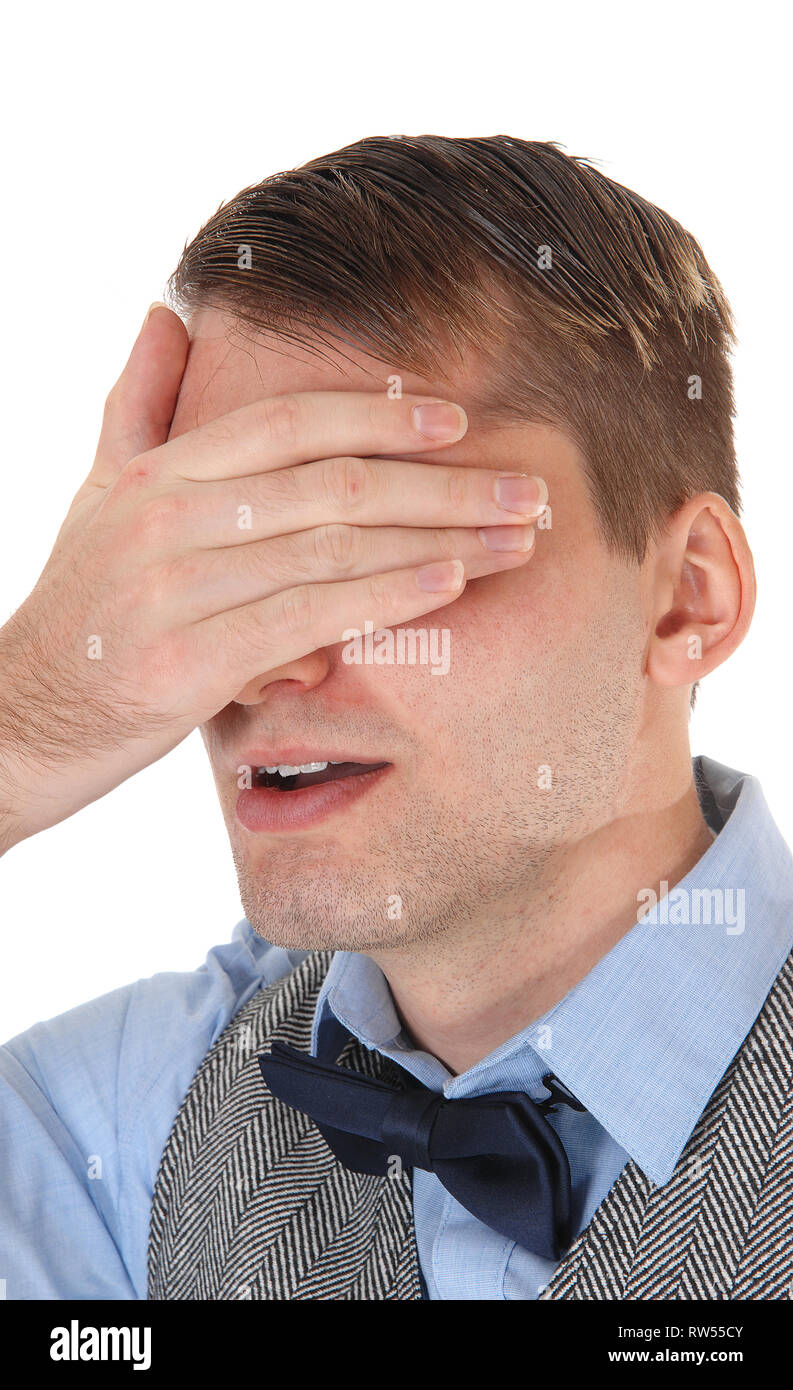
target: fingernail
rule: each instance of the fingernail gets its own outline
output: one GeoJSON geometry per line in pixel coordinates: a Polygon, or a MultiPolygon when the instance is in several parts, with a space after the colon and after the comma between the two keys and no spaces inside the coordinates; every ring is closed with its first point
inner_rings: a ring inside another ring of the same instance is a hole
{"type": "Polygon", "coordinates": [[[467,430],[467,415],[461,407],[449,402],[438,402],[414,406],[412,410],[413,428],[426,437],[448,441],[460,438],[467,430]]]}
{"type": "Polygon", "coordinates": [[[168,307],[161,301],[154,301],[149,307],[141,327],[141,331],[146,325],[154,309],[161,307],[168,307]]]}
{"type": "Polygon", "coordinates": [[[499,477],[495,483],[494,492],[497,503],[505,510],[527,514],[541,512],[548,500],[548,487],[542,478],[523,475],[499,477]]]}
{"type": "Polygon", "coordinates": [[[454,560],[433,563],[420,568],[416,572],[416,582],[423,591],[432,592],[453,591],[460,588],[464,577],[464,566],[461,560],[454,560]]]}
{"type": "Polygon", "coordinates": [[[534,526],[507,526],[498,527],[478,528],[478,534],[485,547],[492,551],[502,552],[513,551],[527,551],[532,547],[534,538],[534,526]]]}

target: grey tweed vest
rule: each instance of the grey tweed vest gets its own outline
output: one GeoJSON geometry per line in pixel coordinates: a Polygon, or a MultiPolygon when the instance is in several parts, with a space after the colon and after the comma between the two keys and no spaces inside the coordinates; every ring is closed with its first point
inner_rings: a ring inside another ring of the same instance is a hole
{"type": "MultiPolygon", "coordinates": [[[[315,1002],[332,954],[315,951],[284,979],[256,994],[230,1022],[202,1061],[177,1115],[161,1159],[152,1202],[148,1255],[149,1300],[406,1300],[422,1298],[409,1173],[391,1177],[356,1174],[340,1165],[311,1120],[272,1097],[261,1076],[256,1056],[276,1039],[309,1050],[315,1002]]],[[[540,1299],[780,1299],[793,1297],[793,953],[784,965],[752,1029],[710,1099],[668,1183],[656,1188],[631,1159],[540,1295],[540,1299]]],[[[399,1068],[352,1038],[341,1055],[341,1064],[399,1083],[399,1068]]]]}

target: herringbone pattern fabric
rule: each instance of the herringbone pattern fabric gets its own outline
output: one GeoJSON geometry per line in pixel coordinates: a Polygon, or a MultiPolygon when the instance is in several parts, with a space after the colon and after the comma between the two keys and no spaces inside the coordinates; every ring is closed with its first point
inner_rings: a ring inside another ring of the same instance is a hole
{"type": "MultiPolygon", "coordinates": [[[[152,1204],[149,1243],[149,1300],[319,1300],[399,1300],[421,1298],[409,1174],[387,1178],[352,1173],[339,1164],[312,1122],[271,1096],[263,1081],[256,1056],[276,1038],[308,1050],[317,991],[331,959],[329,953],[313,953],[289,977],[255,996],[231,1021],[204,1060],[179,1111],[161,1161],[152,1204]]],[[[353,1041],[340,1060],[371,1075],[391,1075],[391,1064],[353,1041]]]]}
{"type": "Polygon", "coordinates": [[[578,1238],[539,1298],[642,1300],[777,1299],[793,1297],[793,955],[785,963],[754,1026],[710,1100],[670,1180],[658,1189],[630,1161],[583,1233],[578,1238]]]}
{"type": "MultiPolygon", "coordinates": [[[[290,976],[254,997],[231,1022],[202,1062],[177,1116],[160,1164],[152,1207],[149,1246],[149,1299],[278,1299],[399,1300],[421,1298],[409,1176],[383,1178],[351,1173],[339,1164],[311,1121],[272,1098],[262,1080],[256,1055],[277,1038],[308,1051],[316,997],[332,956],[313,952],[290,976]]],[[[793,954],[782,969],[752,1030],[710,1100],[670,1180],[659,1189],[630,1161],[539,1297],[586,1300],[777,1299],[793,1297],[793,954]]],[[[352,1040],[340,1060],[365,1073],[398,1082],[399,1068],[352,1040]]]]}

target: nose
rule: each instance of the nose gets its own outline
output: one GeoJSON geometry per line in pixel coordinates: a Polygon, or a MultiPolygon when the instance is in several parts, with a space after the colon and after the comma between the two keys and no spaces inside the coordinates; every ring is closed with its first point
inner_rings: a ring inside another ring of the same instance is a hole
{"type": "Polygon", "coordinates": [[[317,650],[284,665],[261,674],[250,680],[234,699],[233,703],[244,705],[254,705],[266,700],[268,690],[277,682],[294,682],[302,686],[305,691],[313,689],[324,680],[330,669],[330,661],[326,650],[317,650]]]}

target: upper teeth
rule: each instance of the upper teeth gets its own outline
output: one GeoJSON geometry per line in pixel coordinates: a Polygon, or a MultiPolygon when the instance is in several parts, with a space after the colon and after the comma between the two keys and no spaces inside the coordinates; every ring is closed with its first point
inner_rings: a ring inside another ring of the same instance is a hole
{"type": "Polygon", "coordinates": [[[302,773],[314,773],[325,769],[329,764],[340,765],[333,760],[328,761],[314,762],[298,766],[286,765],[266,766],[264,771],[269,774],[277,773],[283,777],[293,776],[302,773]]]}

